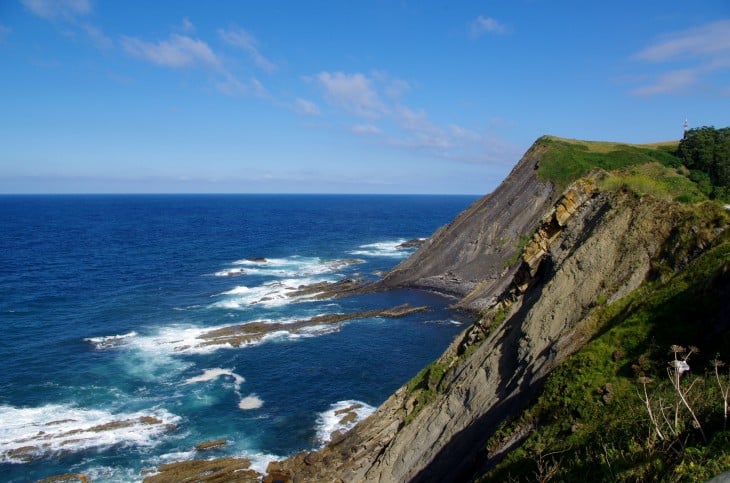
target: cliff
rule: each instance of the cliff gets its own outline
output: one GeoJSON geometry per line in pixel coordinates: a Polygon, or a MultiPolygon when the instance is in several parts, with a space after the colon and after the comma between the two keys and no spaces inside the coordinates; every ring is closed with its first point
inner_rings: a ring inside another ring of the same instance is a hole
{"type": "MultiPolygon", "coordinates": [[[[320,451],[299,454],[270,466],[268,480],[323,481],[469,481],[491,468],[535,431],[533,423],[517,425],[495,445],[492,439],[503,422],[515,420],[538,396],[548,375],[609,325],[603,314],[607,307],[616,307],[646,286],[664,287],[710,249],[727,246],[728,216],[717,203],[683,204],[673,200],[687,193],[666,191],[665,187],[686,186],[676,180],[683,175],[670,166],[652,164],[650,177],[644,173],[646,149],[624,148],[630,154],[640,153],[627,161],[621,155],[609,161],[620,165],[609,173],[588,164],[564,190],[557,191],[563,183],[541,173],[541,162],[553,163],[548,173],[555,173],[555,151],[573,143],[542,137],[525,155],[501,186],[435,233],[422,248],[384,277],[379,288],[410,286],[447,292],[461,297],[457,306],[481,313],[481,318],[452,343],[442,356],[389,398],[373,415],[320,451]],[[648,190],[634,188],[645,183],[642,175],[651,181],[648,190]]],[[[717,284],[712,293],[728,293],[730,264],[720,255],[703,276],[717,284]]],[[[727,331],[727,303],[711,310],[701,330],[727,331]]],[[[695,282],[705,287],[710,282],[697,276],[695,282]]],[[[592,151],[581,145],[579,153],[592,151]]],[[[611,325],[625,319],[611,318],[611,325]]]]}
{"type": "MultiPolygon", "coordinates": [[[[669,344],[696,344],[709,354],[730,352],[730,216],[720,204],[708,201],[668,146],[638,146],[565,140],[543,136],[526,153],[502,184],[437,231],[420,249],[375,284],[352,292],[414,287],[456,295],[456,307],[476,314],[477,321],[460,334],[440,357],[394,393],[374,414],[318,451],[304,452],[270,464],[263,482],[488,481],[606,480],[703,479],[730,468],[730,434],[722,420],[723,396],[727,407],[730,377],[715,373],[720,391],[701,373],[656,383],[650,396],[647,381],[666,376],[669,344]],[[652,432],[645,407],[665,415],[670,401],[675,425],[652,432]],[[646,400],[638,398],[637,376],[643,385],[646,400]]],[[[241,475],[230,473],[221,477],[233,480],[241,475]]]]}
{"type": "Polygon", "coordinates": [[[512,258],[515,262],[526,234],[533,232],[546,208],[553,203],[559,194],[552,183],[544,181],[538,176],[539,162],[547,146],[537,142],[522,158],[504,181],[491,193],[480,199],[459,215],[448,225],[435,232],[419,250],[387,274],[379,284],[379,288],[384,289],[405,286],[433,290],[461,297],[473,292],[473,296],[461,304],[462,308],[480,310],[488,306],[491,300],[505,288],[502,282],[509,281],[508,262],[512,258]]]}

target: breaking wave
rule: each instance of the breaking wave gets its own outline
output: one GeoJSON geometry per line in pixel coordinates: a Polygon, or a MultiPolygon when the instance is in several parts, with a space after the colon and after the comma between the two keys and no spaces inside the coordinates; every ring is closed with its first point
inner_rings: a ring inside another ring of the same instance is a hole
{"type": "Polygon", "coordinates": [[[33,408],[18,408],[10,406],[0,406],[0,462],[23,463],[59,453],[83,451],[94,448],[102,448],[120,445],[153,446],[160,437],[174,429],[180,418],[162,409],[157,409],[145,412],[121,413],[116,414],[98,409],[84,409],[66,405],[51,404],[33,408]]]}
{"type": "Polygon", "coordinates": [[[403,239],[398,239],[400,240],[378,242],[359,246],[357,250],[349,251],[350,254],[359,256],[376,257],[399,258],[404,258],[412,253],[414,249],[401,246],[407,241],[403,239]]]}
{"type": "Polygon", "coordinates": [[[320,445],[324,445],[331,441],[334,434],[347,431],[374,412],[376,408],[360,401],[352,400],[344,400],[332,404],[329,409],[319,414],[316,423],[316,434],[317,440],[320,445]]]}

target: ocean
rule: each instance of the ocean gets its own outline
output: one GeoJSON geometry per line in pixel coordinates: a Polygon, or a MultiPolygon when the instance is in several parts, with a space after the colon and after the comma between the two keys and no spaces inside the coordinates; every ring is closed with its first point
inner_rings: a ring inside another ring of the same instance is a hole
{"type": "Polygon", "coordinates": [[[268,461],[324,445],[334,430],[350,428],[443,351],[469,320],[448,308],[452,300],[424,291],[402,290],[320,301],[291,296],[300,285],[351,278],[375,279],[414,251],[397,247],[406,240],[427,237],[476,200],[472,196],[257,195],[32,195],[0,197],[0,423],[0,481],[30,481],[61,473],[84,473],[95,481],[139,481],[143,472],[170,461],[227,456],[250,457],[254,468],[263,472],[268,461]],[[346,313],[397,306],[404,303],[431,309],[399,318],[365,317],[334,324],[311,324],[295,331],[286,327],[322,314],[346,313]],[[212,337],[249,324],[275,329],[264,336],[225,344],[212,337]],[[222,440],[227,444],[206,452],[194,450],[199,443],[222,440]],[[355,417],[341,417],[346,407],[355,417]]]}

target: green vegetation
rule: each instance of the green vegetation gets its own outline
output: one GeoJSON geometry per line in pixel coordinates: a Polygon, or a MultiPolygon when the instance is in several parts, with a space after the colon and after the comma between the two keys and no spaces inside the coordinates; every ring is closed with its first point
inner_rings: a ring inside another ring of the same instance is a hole
{"type": "Polygon", "coordinates": [[[552,372],[536,402],[515,421],[505,423],[487,443],[486,452],[496,450],[513,435],[529,433],[523,443],[490,472],[482,476],[480,481],[703,481],[730,468],[730,437],[726,409],[730,373],[716,360],[716,353],[730,360],[730,335],[728,331],[727,299],[730,288],[730,233],[724,232],[707,251],[698,256],[694,253],[704,231],[728,222],[726,215],[713,204],[702,204],[688,208],[655,268],[656,276],[630,295],[608,305],[598,304],[592,327],[583,329],[593,334],[588,344],[552,372]],[[680,376],[670,363],[686,358],[692,370],[680,376]],[[676,343],[695,344],[702,352],[688,351],[669,350],[676,343]]]}
{"type": "Polygon", "coordinates": [[[449,365],[437,360],[433,362],[420,371],[407,385],[408,395],[407,397],[410,402],[411,408],[405,419],[406,424],[409,424],[418,413],[435,398],[435,395],[443,390],[440,386],[449,365]]]}
{"type": "MultiPolygon", "coordinates": [[[[538,175],[561,189],[597,170],[604,170],[595,176],[599,190],[624,190],[684,204],[668,240],[654,262],[649,280],[628,296],[613,302],[604,294],[598,295],[591,314],[578,329],[590,341],[549,375],[536,401],[515,420],[504,422],[484,448],[485,454],[503,449],[503,445],[521,441],[498,465],[480,477],[478,481],[704,481],[730,468],[730,433],[728,403],[730,392],[730,374],[717,355],[730,362],[730,324],[727,301],[730,296],[730,230],[717,234],[730,223],[730,215],[714,200],[730,202],[730,128],[690,130],[684,141],[643,145],[575,141],[546,136],[536,143],[541,152],[538,175]],[[671,364],[685,358],[692,370],[680,376],[671,364]],[[669,351],[673,344],[694,345],[688,352],[669,351]]],[[[406,424],[443,389],[450,365],[438,360],[423,370],[408,384],[406,424]]],[[[474,338],[452,362],[459,363],[507,316],[509,308],[501,307],[482,315],[481,336],[474,338]]],[[[516,264],[531,237],[522,236],[516,255],[507,264],[516,264]]]]}
{"type": "Polygon", "coordinates": [[[521,259],[523,252],[525,248],[533,238],[534,234],[529,234],[527,235],[521,235],[517,243],[516,250],[514,254],[510,258],[505,261],[505,268],[511,267],[515,264],[521,259]]]}
{"type": "Polygon", "coordinates": [[[662,165],[656,162],[636,165],[613,171],[600,181],[599,185],[601,189],[607,190],[628,189],[640,195],[651,195],[658,198],[686,203],[695,203],[708,199],[699,186],[679,170],[662,165]]]}
{"type": "Polygon", "coordinates": [[[681,168],[681,160],[675,154],[677,145],[673,143],[664,143],[648,145],[633,145],[613,143],[578,141],[563,139],[549,136],[545,136],[538,140],[538,145],[546,148],[541,159],[538,173],[542,179],[553,182],[561,191],[574,181],[585,176],[592,170],[598,168],[608,171],[616,170],[632,166],[650,163],[657,163],[668,168],[681,168]]]}
{"type": "Polygon", "coordinates": [[[725,201],[730,201],[730,127],[719,129],[711,127],[703,127],[689,130],[679,144],[678,154],[687,168],[691,170],[691,179],[697,183],[708,196],[725,201]]]}
{"type": "Polygon", "coordinates": [[[642,195],[647,194],[686,203],[693,203],[710,198],[730,203],[730,127],[719,129],[709,127],[689,130],[679,143],[671,142],[640,145],[572,140],[546,136],[539,139],[537,145],[543,149],[538,172],[542,179],[553,182],[561,192],[572,182],[586,175],[593,170],[602,169],[609,172],[609,176],[603,181],[602,189],[627,188],[642,195]]]}

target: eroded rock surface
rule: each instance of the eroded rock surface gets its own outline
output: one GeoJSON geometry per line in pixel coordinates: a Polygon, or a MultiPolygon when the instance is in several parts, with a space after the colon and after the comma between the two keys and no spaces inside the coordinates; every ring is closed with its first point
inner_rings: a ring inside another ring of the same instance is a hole
{"type": "MultiPolygon", "coordinates": [[[[485,463],[484,444],[506,417],[516,415],[535,394],[550,371],[585,343],[584,325],[589,324],[598,299],[616,300],[633,291],[651,275],[653,261],[666,255],[675,227],[680,220],[693,216],[689,207],[624,192],[595,192],[591,181],[583,181],[573,185],[538,217],[533,230],[535,234],[525,247],[522,258],[512,270],[504,271],[499,284],[503,290],[478,303],[486,305],[483,318],[464,332],[434,364],[443,374],[424,405],[414,407],[414,387],[403,386],[373,414],[341,438],[316,453],[301,453],[279,463],[276,468],[279,474],[293,476],[296,481],[439,481],[464,481],[472,477],[477,465],[485,463]]],[[[705,231],[707,240],[698,240],[697,246],[709,245],[710,238],[726,227],[705,231]]]]}
{"type": "Polygon", "coordinates": [[[492,193],[481,198],[460,214],[448,225],[439,229],[410,257],[402,262],[384,277],[378,285],[388,288],[405,286],[433,290],[462,297],[474,291],[474,296],[466,301],[463,308],[480,311],[490,304],[493,298],[501,293],[505,287],[501,284],[509,268],[505,261],[517,256],[521,250],[520,242],[522,235],[532,233],[547,210],[560,195],[551,183],[542,182],[537,174],[540,159],[545,147],[536,143],[523,157],[504,181],[492,193]]]}
{"type": "MultiPolygon", "coordinates": [[[[199,348],[218,345],[228,345],[234,347],[238,347],[258,341],[268,335],[276,332],[285,331],[293,334],[297,334],[318,329],[324,331],[332,330],[334,325],[350,320],[376,317],[395,318],[403,317],[410,314],[429,310],[426,306],[415,307],[405,304],[395,307],[348,313],[338,313],[318,315],[311,318],[288,323],[261,321],[222,327],[204,332],[195,339],[199,341],[194,348],[199,348]]],[[[183,350],[191,349],[190,345],[178,349],[183,350]]]]}

